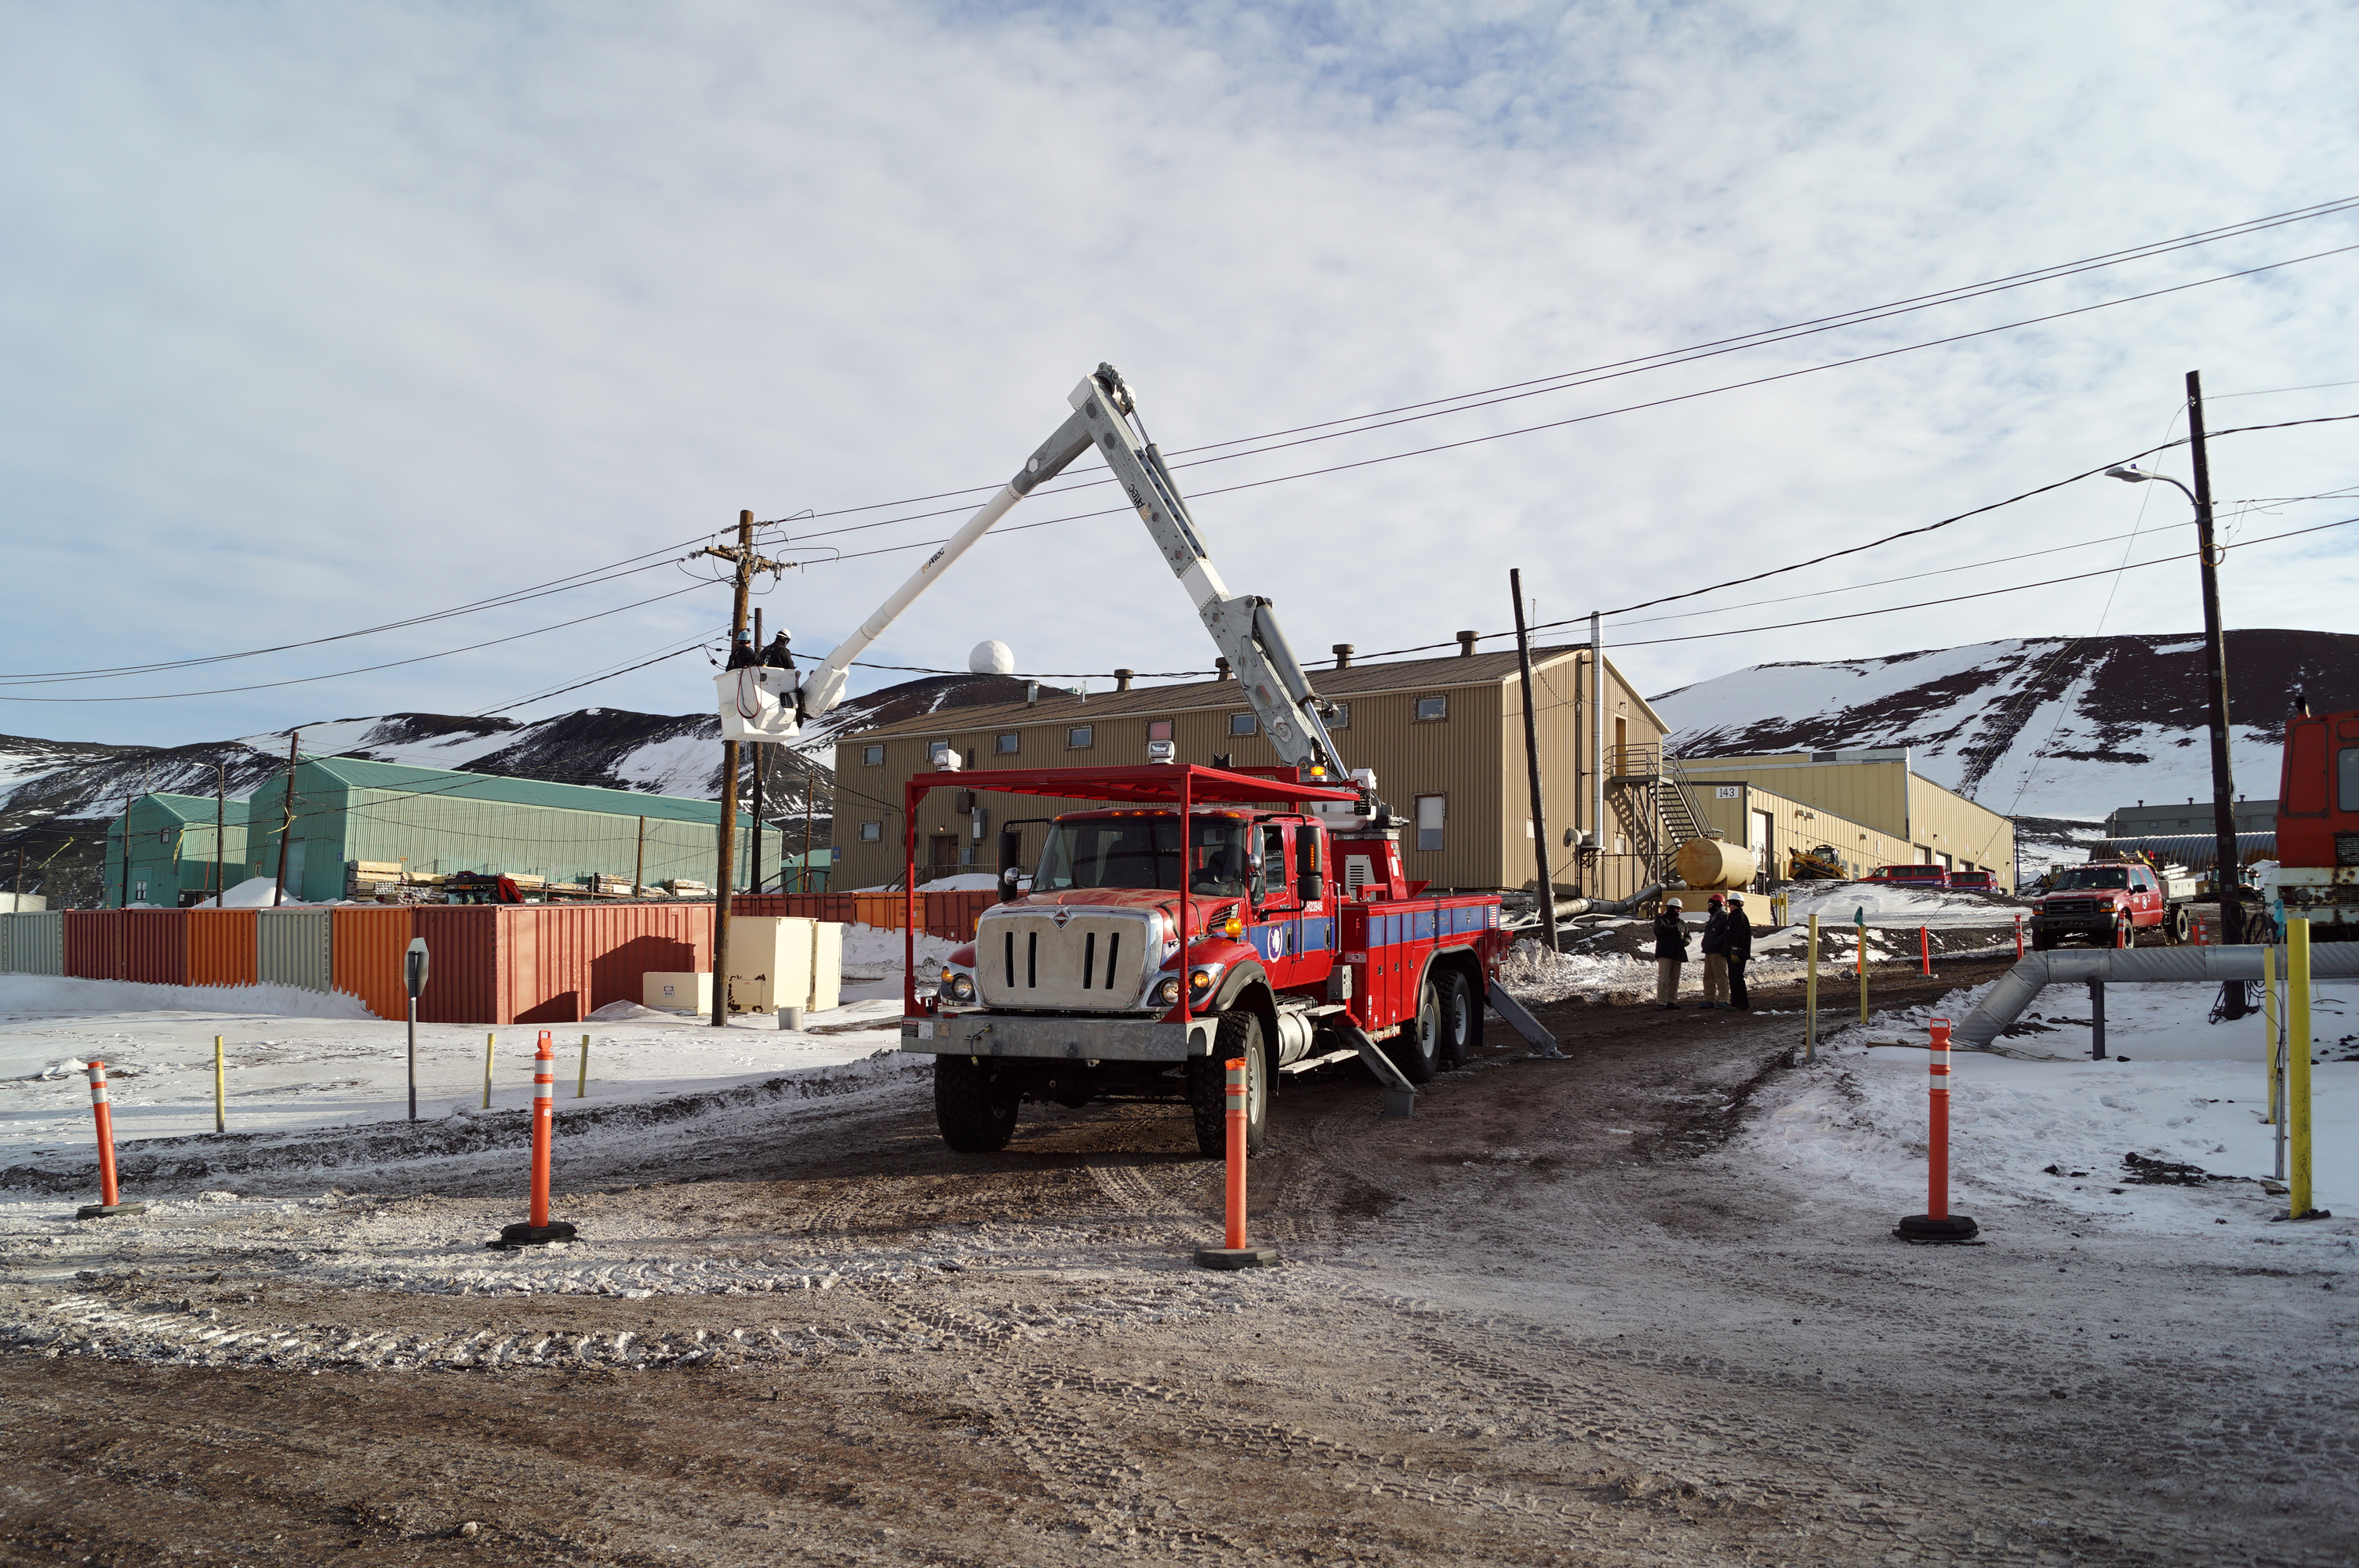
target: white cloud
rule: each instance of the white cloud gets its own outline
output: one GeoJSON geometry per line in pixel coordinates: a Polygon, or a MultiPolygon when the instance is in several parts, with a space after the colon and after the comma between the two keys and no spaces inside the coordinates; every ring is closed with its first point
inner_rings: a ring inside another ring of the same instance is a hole
{"type": "MultiPolygon", "coordinates": [[[[1710,4],[1307,7],[543,6],[18,11],[0,56],[0,448],[16,584],[0,670],[51,669],[190,656],[389,620],[686,540],[750,506],[766,518],[995,482],[1057,422],[1066,389],[1103,358],[1133,377],[1156,437],[1175,449],[1737,334],[2336,197],[2354,114],[2339,71],[2359,41],[2347,8],[2157,5],[1930,11],[1710,4]]],[[[1955,346],[1443,454],[1205,499],[1199,515],[1233,588],[1274,597],[1302,650],[1388,648],[1507,625],[1505,570],[1519,564],[1546,619],[1673,592],[1979,504],[2164,438],[2190,365],[2218,393],[2353,379],[2349,255],[1955,346]]],[[[1137,529],[1119,514],[986,542],[876,653],[882,661],[955,667],[988,634],[1036,670],[1201,667],[1212,651],[1137,529]]],[[[1195,492],[1787,370],[2359,241],[2339,218],[1796,344],[1181,473],[1195,492]]],[[[713,589],[496,650],[334,683],[153,706],[0,705],[0,730],[174,741],[351,713],[487,707],[721,622],[726,596],[713,589]]],[[[1622,661],[1655,690],[1745,664],[2097,630],[2104,580],[1920,613],[1627,651],[1622,661]]],[[[1777,586],[1791,592],[1967,562],[2150,524],[2185,535],[2177,493],[2094,482],[1777,586]]],[[[105,688],[168,692],[338,670],[548,623],[687,583],[669,568],[500,614],[105,688]]],[[[2345,625],[2351,546],[2332,533],[2235,557],[2226,576],[2232,624],[2345,625]]],[[[2301,494],[2352,483],[2347,426],[2220,442],[2214,484],[2223,497],[2301,494]]],[[[762,601],[817,654],[923,557],[905,551],[793,575],[762,601]]],[[[2125,579],[2105,631],[2194,627],[2193,572],[2167,567],[2125,579]]],[[[693,658],[556,700],[678,711],[700,702],[693,658]]],[[[1623,633],[1668,636],[1933,596],[1913,585],[1623,633]]],[[[2348,389],[2222,403],[2214,426],[2359,409],[2348,389]]],[[[2112,563],[2118,546],[1933,580],[1957,592],[2112,563]]],[[[846,551],[939,537],[946,520],[832,537],[846,551]]],[[[2346,514],[2309,503],[2242,524],[2248,535],[2346,514]]],[[[1106,504],[1088,490],[1030,503],[1011,524],[1106,504]]]]}

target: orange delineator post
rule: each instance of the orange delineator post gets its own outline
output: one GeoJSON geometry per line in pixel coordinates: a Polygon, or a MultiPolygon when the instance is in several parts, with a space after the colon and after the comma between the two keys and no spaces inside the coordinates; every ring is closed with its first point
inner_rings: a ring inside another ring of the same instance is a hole
{"type": "Polygon", "coordinates": [[[1199,1248],[1195,1260],[1200,1266],[1233,1270],[1268,1265],[1277,1260],[1275,1248],[1248,1246],[1246,1236],[1246,1173],[1248,1154],[1249,1081],[1247,1058],[1236,1057],[1224,1062],[1225,1206],[1224,1246],[1199,1248]]]}
{"type": "MultiPolygon", "coordinates": [[[[1246,1063],[1242,1057],[1226,1061],[1225,1104],[1226,1211],[1225,1247],[1232,1250],[1245,1248],[1247,1097],[1246,1063]]],[[[109,1198],[112,1202],[112,1179],[110,1163],[109,1198]]]]}
{"type": "Polygon", "coordinates": [[[2014,917],[2015,957],[2019,960],[2024,957],[2024,947],[2022,916],[2018,914],[2014,917]]]}
{"type": "Polygon", "coordinates": [[[145,1211],[145,1204],[122,1204],[119,1196],[118,1175],[113,1135],[110,1101],[103,1061],[93,1059],[87,1064],[98,1151],[102,1194],[102,1203],[78,1208],[77,1218],[108,1217],[119,1214],[137,1214],[145,1211]]]}
{"type": "Polygon", "coordinates": [[[111,1109],[103,1061],[94,1060],[88,1064],[88,1077],[91,1089],[97,1140],[103,1206],[115,1207],[119,1201],[118,1173],[111,1122],[111,1109]]]}
{"type": "Polygon", "coordinates": [[[511,1247],[571,1239],[577,1232],[573,1225],[551,1221],[549,1217],[553,1133],[554,1056],[551,1032],[540,1031],[535,1060],[529,1214],[527,1222],[506,1226],[494,1247],[511,1247]]]}
{"type": "Polygon", "coordinates": [[[1902,1239],[1917,1242],[1958,1242],[1972,1239],[1978,1232],[1977,1223],[1966,1217],[1952,1217],[1949,1211],[1949,1134],[1950,1130],[1951,1021],[1945,1018],[1931,1019],[1929,1049],[1929,1139],[1928,1206],[1926,1214],[1903,1217],[1894,1234],[1902,1239]]]}
{"type": "Polygon", "coordinates": [[[551,1148],[553,1137],[553,1049],[550,1031],[539,1032],[534,1081],[531,1188],[529,1223],[538,1228],[549,1225],[551,1148]]]}
{"type": "Polygon", "coordinates": [[[1933,973],[1930,963],[1930,937],[1929,927],[1920,925],[1920,959],[1922,974],[1930,978],[1933,973]]]}

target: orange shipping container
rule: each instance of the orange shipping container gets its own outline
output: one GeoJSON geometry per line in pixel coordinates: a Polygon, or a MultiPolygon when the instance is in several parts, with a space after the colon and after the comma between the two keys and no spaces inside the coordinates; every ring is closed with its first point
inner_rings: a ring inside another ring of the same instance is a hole
{"type": "Polygon", "coordinates": [[[640,1001],[645,973],[710,970],[712,905],[630,904],[428,907],[417,911],[416,933],[427,941],[431,957],[429,986],[419,1011],[423,1021],[488,1025],[577,1023],[597,1008],[615,1000],[640,1001]]]}
{"type": "Polygon", "coordinates": [[[187,982],[193,986],[245,986],[256,983],[256,913],[252,910],[193,910],[186,913],[187,982]]]}
{"type": "Polygon", "coordinates": [[[853,918],[856,923],[886,929],[898,930],[904,928],[907,914],[907,893],[896,892],[853,894],[853,918]]]}
{"type": "Polygon", "coordinates": [[[407,907],[337,907],[332,910],[332,971],[333,990],[356,996],[377,1017],[396,1021],[407,1019],[407,993],[403,977],[403,956],[413,934],[412,911],[407,907]]]}
{"type": "Polygon", "coordinates": [[[146,983],[179,986],[187,983],[187,930],[185,912],[178,910],[127,910],[120,913],[123,952],[123,979],[146,983]]]}

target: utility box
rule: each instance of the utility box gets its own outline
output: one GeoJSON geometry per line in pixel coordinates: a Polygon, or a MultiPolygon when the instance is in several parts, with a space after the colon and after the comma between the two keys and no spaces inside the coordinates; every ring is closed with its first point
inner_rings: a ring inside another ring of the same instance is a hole
{"type": "Polygon", "coordinates": [[[710,1013],[712,996],[712,975],[709,972],[647,972],[643,978],[643,1004],[649,1009],[704,1014],[710,1013]]]}
{"type": "Polygon", "coordinates": [[[790,916],[732,916],[729,926],[729,1007],[732,1011],[773,1012],[784,1007],[812,1012],[832,1010],[840,1004],[842,926],[838,923],[790,916]]]}

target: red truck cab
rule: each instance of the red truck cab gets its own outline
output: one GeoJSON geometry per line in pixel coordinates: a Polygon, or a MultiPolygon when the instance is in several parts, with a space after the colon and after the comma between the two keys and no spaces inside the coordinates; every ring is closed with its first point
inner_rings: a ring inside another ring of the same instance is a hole
{"type": "Polygon", "coordinates": [[[2359,941],[2359,710],[2319,716],[2299,713],[2289,720],[2282,759],[2277,835],[2277,865],[2264,889],[2269,913],[2280,931],[2289,918],[2310,921],[2311,941],[2359,941]]]}
{"type": "Polygon", "coordinates": [[[979,916],[975,937],[920,989],[913,974],[901,1049],[935,1056],[937,1120],[951,1147],[980,1152],[1006,1146],[1024,1099],[1078,1106],[1103,1098],[1178,1098],[1189,1103],[1201,1152],[1221,1150],[1223,1062],[1247,1060],[1249,1143],[1260,1142],[1269,1091],[1281,1076],[1382,1047],[1411,1085],[1461,1062],[1480,1044],[1484,996],[1510,942],[1495,894],[1430,895],[1403,874],[1396,832],[1351,815],[1354,792],[1238,771],[1153,763],[1139,769],[1004,771],[925,775],[910,781],[912,812],[921,784],[1135,803],[1063,814],[1052,819],[1028,890],[979,916]]]}

